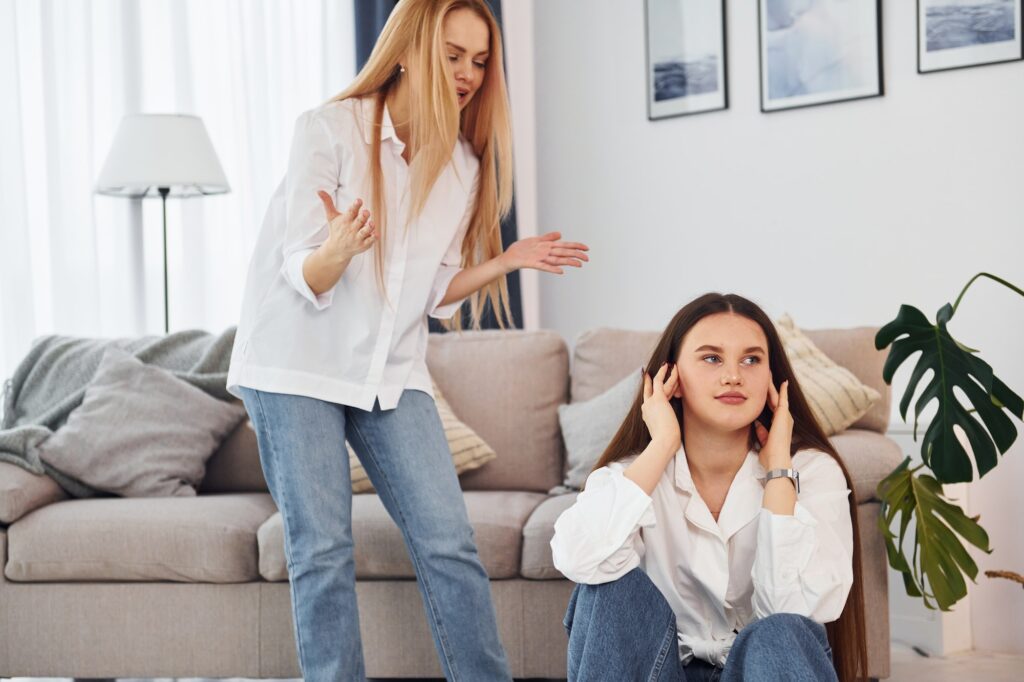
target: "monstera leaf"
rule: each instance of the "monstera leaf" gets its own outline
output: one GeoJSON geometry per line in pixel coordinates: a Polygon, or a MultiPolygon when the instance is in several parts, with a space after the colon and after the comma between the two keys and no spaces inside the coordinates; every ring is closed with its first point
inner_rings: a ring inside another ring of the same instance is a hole
{"type": "Polygon", "coordinates": [[[906,421],[908,407],[925,373],[931,370],[932,374],[914,406],[914,436],[916,441],[918,417],[930,402],[937,401],[937,411],[922,440],[921,456],[940,482],[948,483],[972,481],[973,469],[970,456],[954,432],[954,426],[960,426],[967,436],[980,477],[997,465],[998,453],[1005,453],[1016,439],[1016,427],[1004,410],[1024,419],[1024,401],[995,376],[991,367],[975,355],[976,351],[957,342],[948,332],[947,324],[955,310],[948,303],[937,312],[937,324],[932,324],[919,309],[903,304],[896,318],[881,328],[875,338],[876,349],[892,346],[883,368],[883,379],[889,384],[898,368],[912,353],[921,352],[899,405],[901,417],[906,421]],[[957,386],[962,390],[974,410],[968,410],[953,392],[957,386]]]}
{"type": "Polygon", "coordinates": [[[883,379],[890,384],[899,366],[915,353],[920,353],[899,406],[903,419],[926,372],[933,372],[914,405],[914,437],[916,441],[918,418],[933,400],[937,403],[936,415],[923,436],[921,448],[922,464],[910,470],[908,458],[879,485],[877,491],[883,507],[879,524],[884,536],[890,566],[902,573],[907,595],[923,598],[926,607],[947,610],[967,593],[965,575],[974,581],[978,570],[960,538],[989,553],[987,533],[958,506],[942,495],[942,483],[965,482],[973,480],[972,460],[953,428],[959,426],[967,436],[980,478],[997,465],[999,454],[1005,454],[1016,438],[1018,431],[1006,412],[1024,420],[1024,400],[997,378],[989,365],[976,356],[977,351],[958,342],[948,333],[948,324],[969,287],[980,277],[987,277],[1024,296],[1024,290],[984,271],[972,277],[952,305],[947,304],[938,311],[934,325],[915,307],[902,305],[896,318],[878,330],[875,340],[876,349],[891,347],[883,369],[883,379]],[[912,553],[908,561],[903,545],[910,522],[916,521],[912,553]],[[970,409],[961,402],[955,390],[960,388],[970,405],[970,409]],[[926,466],[936,475],[914,474],[926,466]],[[899,516],[898,535],[891,530],[899,516]]]}
{"type": "Polygon", "coordinates": [[[960,541],[961,537],[986,553],[990,553],[988,535],[975,520],[966,516],[960,508],[945,498],[939,480],[926,474],[914,475],[920,467],[909,469],[909,457],[879,485],[878,492],[883,505],[879,523],[884,537],[890,566],[901,572],[907,594],[914,597],[922,597],[927,608],[935,608],[932,602],[945,612],[968,592],[964,574],[974,582],[979,569],[960,541]],[[912,519],[916,520],[914,552],[910,561],[905,556],[903,547],[908,527],[912,519]],[[896,516],[900,516],[898,536],[891,529],[896,516]]]}

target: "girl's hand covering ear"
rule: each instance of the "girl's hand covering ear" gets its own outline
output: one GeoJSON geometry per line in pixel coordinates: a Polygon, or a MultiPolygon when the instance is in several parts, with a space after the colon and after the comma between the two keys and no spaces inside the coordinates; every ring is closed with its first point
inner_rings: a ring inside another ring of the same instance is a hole
{"type": "Polygon", "coordinates": [[[678,450],[681,440],[681,433],[678,419],[669,401],[676,388],[678,380],[677,367],[673,365],[666,381],[665,376],[668,370],[669,363],[665,363],[652,378],[647,372],[642,370],[644,383],[644,397],[642,405],[642,417],[651,435],[652,440],[662,442],[672,447],[673,451],[678,450]]]}
{"type": "Polygon", "coordinates": [[[793,424],[793,420],[789,410],[788,391],[788,380],[782,383],[781,391],[776,390],[773,382],[769,382],[769,407],[773,410],[772,422],[770,431],[759,422],[755,422],[754,426],[756,434],[762,446],[759,455],[760,463],[766,470],[777,468],[789,468],[791,461],[791,447],[793,424]]]}

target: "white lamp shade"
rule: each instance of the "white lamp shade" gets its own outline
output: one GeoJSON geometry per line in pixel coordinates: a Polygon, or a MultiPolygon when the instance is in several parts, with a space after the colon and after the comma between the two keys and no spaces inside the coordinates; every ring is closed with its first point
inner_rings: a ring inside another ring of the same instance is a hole
{"type": "Polygon", "coordinates": [[[125,197],[140,197],[157,194],[158,188],[168,188],[171,196],[185,197],[224,193],[230,189],[203,122],[197,116],[173,114],[134,114],[124,116],[117,131],[111,149],[98,178],[95,191],[100,194],[125,197]]]}

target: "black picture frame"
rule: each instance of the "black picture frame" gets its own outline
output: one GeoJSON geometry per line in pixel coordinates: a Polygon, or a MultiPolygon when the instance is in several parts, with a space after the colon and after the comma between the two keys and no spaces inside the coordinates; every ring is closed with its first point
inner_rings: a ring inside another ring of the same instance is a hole
{"type": "MultiPolygon", "coordinates": [[[[758,44],[759,66],[759,93],[760,109],[763,114],[880,97],[885,95],[884,78],[884,64],[882,42],[882,17],[881,0],[870,3],[866,0],[849,6],[863,9],[869,7],[873,9],[874,17],[866,17],[863,24],[866,28],[870,24],[874,44],[867,52],[874,57],[874,65],[867,64],[867,71],[874,80],[859,93],[856,88],[848,88],[845,95],[828,98],[823,96],[815,97],[809,95],[770,99],[766,90],[767,70],[769,66],[766,62],[766,21],[765,0],[758,0],[758,44]],[[791,104],[769,106],[769,102],[785,100],[793,100],[791,104]]],[[[849,26],[848,22],[838,25],[849,26]]]]}
{"type": "MultiPolygon", "coordinates": [[[[652,64],[652,53],[654,46],[651,35],[652,2],[659,2],[665,0],[644,0],[645,49],[645,70],[647,101],[647,119],[653,121],[725,110],[729,108],[728,89],[728,69],[726,15],[726,0],[720,0],[717,7],[720,18],[718,23],[720,27],[717,58],[720,58],[721,67],[716,69],[716,90],[659,99],[655,70],[659,64],[652,64]]],[[[686,6],[687,0],[675,0],[679,5],[680,11],[686,6]]],[[[679,76],[685,79],[685,72],[679,76]]]]}
{"type": "Polygon", "coordinates": [[[917,72],[922,75],[947,71],[984,66],[1010,63],[1024,60],[1024,53],[1021,34],[1024,29],[1024,21],[1022,21],[1021,0],[1009,0],[1008,4],[1013,4],[1014,16],[1013,29],[1015,38],[1016,50],[1016,55],[1003,58],[997,58],[984,61],[957,60],[956,57],[964,57],[972,52],[977,53],[987,52],[991,55],[1001,53],[996,44],[1002,41],[980,43],[971,50],[961,50],[936,56],[935,63],[949,62],[945,64],[926,68],[923,63],[926,59],[927,50],[923,50],[922,35],[927,40],[927,22],[921,8],[926,5],[928,1],[917,0],[916,4],[917,34],[917,72]]]}

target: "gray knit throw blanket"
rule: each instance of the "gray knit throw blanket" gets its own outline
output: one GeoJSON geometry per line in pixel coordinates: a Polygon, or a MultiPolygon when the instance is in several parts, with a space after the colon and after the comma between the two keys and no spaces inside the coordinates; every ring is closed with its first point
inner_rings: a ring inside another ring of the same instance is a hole
{"type": "Polygon", "coordinates": [[[199,330],[180,331],[168,335],[113,339],[84,338],[54,335],[38,337],[3,388],[3,418],[0,424],[0,461],[10,462],[37,474],[48,474],[73,497],[93,497],[104,493],[63,474],[40,459],[38,447],[64,424],[71,412],[81,404],[87,386],[94,376],[106,348],[115,346],[129,352],[142,362],[169,370],[171,374],[221,400],[239,402],[226,389],[226,378],[236,327],[232,326],[218,335],[199,330]]]}

